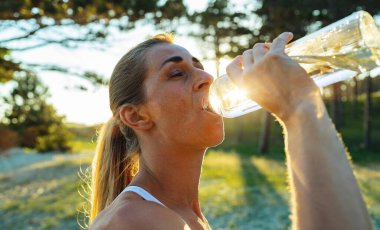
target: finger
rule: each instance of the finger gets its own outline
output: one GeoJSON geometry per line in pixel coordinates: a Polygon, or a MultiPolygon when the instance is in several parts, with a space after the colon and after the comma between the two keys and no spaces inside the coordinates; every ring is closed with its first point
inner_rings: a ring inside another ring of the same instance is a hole
{"type": "Polygon", "coordinates": [[[271,48],[272,44],[271,42],[265,42],[264,45],[268,50],[271,48]]]}
{"type": "Polygon", "coordinates": [[[268,52],[268,48],[266,47],[265,43],[256,43],[252,49],[252,53],[254,61],[255,63],[256,61],[256,63],[262,59],[264,55],[268,52]]]}
{"type": "Polygon", "coordinates": [[[227,74],[231,79],[236,81],[239,75],[240,77],[243,71],[242,66],[242,64],[243,56],[239,55],[240,56],[235,57],[231,63],[226,67],[226,70],[227,74]]]}
{"type": "Polygon", "coordinates": [[[252,54],[252,50],[250,49],[243,52],[243,66],[246,67],[252,65],[254,61],[253,58],[252,54]]]}
{"type": "Polygon", "coordinates": [[[293,34],[289,32],[285,32],[281,34],[276,38],[274,39],[272,45],[270,49],[270,51],[283,53],[285,49],[286,44],[293,38],[293,34]]]}

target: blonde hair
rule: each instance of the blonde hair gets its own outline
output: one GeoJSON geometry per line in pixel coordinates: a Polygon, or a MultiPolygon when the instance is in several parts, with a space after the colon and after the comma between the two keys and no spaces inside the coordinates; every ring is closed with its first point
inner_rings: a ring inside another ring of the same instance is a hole
{"type": "Polygon", "coordinates": [[[119,107],[125,103],[140,104],[144,102],[145,98],[143,84],[147,70],[146,61],[146,54],[149,49],[157,44],[168,43],[172,43],[174,37],[170,34],[160,34],[139,44],[122,57],[115,67],[110,80],[109,88],[110,106],[113,116],[102,128],[99,136],[95,155],[92,164],[91,199],[90,224],[94,220],[96,216],[114,200],[131,181],[138,170],[138,160],[140,152],[140,147],[137,137],[132,129],[124,125],[120,120],[118,112],[119,107]]]}

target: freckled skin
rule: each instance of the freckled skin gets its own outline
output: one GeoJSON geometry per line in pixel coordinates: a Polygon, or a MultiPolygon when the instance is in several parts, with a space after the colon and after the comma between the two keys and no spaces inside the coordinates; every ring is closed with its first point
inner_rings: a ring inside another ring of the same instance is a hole
{"type": "Polygon", "coordinates": [[[151,60],[145,84],[145,90],[147,97],[146,103],[157,129],[163,137],[169,139],[174,142],[185,146],[190,145],[205,148],[219,144],[224,138],[222,117],[212,116],[202,111],[202,99],[208,98],[208,91],[213,77],[201,69],[193,66],[192,57],[190,53],[185,49],[179,46],[171,44],[163,44],[153,47],[148,54],[148,60],[151,60]],[[180,63],[169,63],[162,67],[160,72],[160,65],[166,58],[173,56],[180,56],[185,59],[180,63]],[[185,71],[185,76],[181,76],[177,78],[172,78],[168,77],[173,68],[185,71]]]}

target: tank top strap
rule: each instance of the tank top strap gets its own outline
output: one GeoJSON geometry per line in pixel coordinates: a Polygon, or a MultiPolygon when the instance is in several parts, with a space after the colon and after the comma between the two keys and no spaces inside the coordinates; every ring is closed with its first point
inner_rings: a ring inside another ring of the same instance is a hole
{"type": "Polygon", "coordinates": [[[129,191],[133,192],[137,194],[145,200],[153,202],[161,205],[165,207],[167,207],[152,195],[148,192],[142,188],[138,186],[128,186],[122,191],[125,192],[129,192],[129,191]]]}

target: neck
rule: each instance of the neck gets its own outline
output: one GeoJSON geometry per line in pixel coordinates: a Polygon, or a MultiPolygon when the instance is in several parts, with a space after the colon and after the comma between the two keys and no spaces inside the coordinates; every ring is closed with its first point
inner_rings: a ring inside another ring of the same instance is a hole
{"type": "Polygon", "coordinates": [[[145,188],[167,206],[174,209],[184,209],[190,208],[200,215],[198,195],[198,189],[201,170],[205,149],[191,149],[193,148],[184,149],[183,146],[176,148],[173,147],[169,148],[165,144],[163,149],[158,146],[151,146],[143,148],[140,156],[139,167],[139,171],[131,184],[141,186],[145,188]]]}

